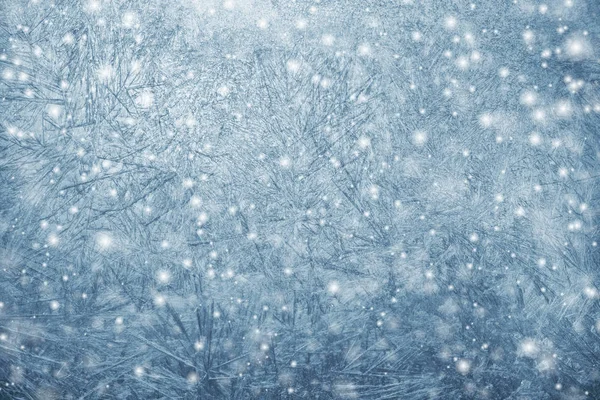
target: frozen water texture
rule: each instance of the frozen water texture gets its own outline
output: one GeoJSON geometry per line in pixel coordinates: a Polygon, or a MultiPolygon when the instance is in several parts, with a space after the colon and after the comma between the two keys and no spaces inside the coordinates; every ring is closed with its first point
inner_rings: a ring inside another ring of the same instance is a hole
{"type": "Polygon", "coordinates": [[[600,257],[597,246],[600,199],[600,3],[596,0],[450,0],[342,1],[193,0],[0,0],[0,398],[22,399],[567,399],[600,398],[600,257]]]}

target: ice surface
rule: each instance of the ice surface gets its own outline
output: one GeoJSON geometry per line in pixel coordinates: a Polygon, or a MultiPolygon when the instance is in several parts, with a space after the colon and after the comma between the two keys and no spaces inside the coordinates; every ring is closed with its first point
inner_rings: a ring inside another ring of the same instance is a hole
{"type": "Polygon", "coordinates": [[[0,0],[0,399],[570,399],[600,399],[600,267],[598,215],[600,204],[600,3],[596,0],[474,0],[315,0],[131,0],[0,0]]]}

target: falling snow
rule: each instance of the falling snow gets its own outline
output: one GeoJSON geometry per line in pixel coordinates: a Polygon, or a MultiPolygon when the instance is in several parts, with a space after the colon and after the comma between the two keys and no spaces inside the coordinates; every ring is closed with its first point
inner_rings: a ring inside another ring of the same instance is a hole
{"type": "Polygon", "coordinates": [[[163,0],[0,0],[0,398],[22,399],[600,399],[600,268],[598,211],[600,203],[600,3],[595,0],[369,1],[163,0]]]}

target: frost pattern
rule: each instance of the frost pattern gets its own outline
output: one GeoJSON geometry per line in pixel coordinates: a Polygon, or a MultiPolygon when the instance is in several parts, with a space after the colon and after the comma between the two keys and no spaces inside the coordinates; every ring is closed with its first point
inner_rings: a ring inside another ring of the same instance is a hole
{"type": "Polygon", "coordinates": [[[600,398],[600,336],[598,224],[600,160],[600,4],[595,0],[440,1],[170,0],[0,0],[0,398],[29,399],[511,399],[600,398]]]}

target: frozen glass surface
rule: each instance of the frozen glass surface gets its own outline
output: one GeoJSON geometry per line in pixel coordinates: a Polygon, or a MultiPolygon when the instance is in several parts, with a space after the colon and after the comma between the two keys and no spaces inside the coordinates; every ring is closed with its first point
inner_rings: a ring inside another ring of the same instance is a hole
{"type": "Polygon", "coordinates": [[[341,0],[131,0],[0,0],[0,399],[600,399],[600,254],[597,246],[600,199],[600,3],[596,0],[341,0]]]}

